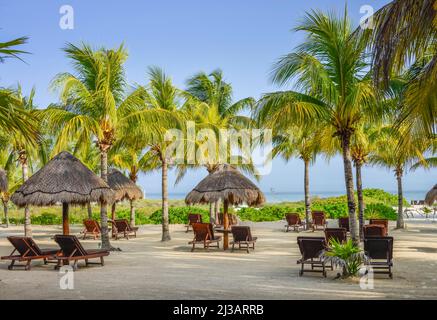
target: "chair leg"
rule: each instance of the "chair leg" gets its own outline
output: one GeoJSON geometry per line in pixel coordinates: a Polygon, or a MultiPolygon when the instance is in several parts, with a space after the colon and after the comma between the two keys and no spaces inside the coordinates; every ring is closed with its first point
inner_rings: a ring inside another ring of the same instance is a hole
{"type": "Polygon", "coordinates": [[[104,256],[100,257],[100,261],[102,266],[104,266],[104,257],[102,257],[104,256]]]}
{"type": "Polygon", "coordinates": [[[302,261],[301,266],[301,270],[299,272],[299,276],[302,276],[304,272],[304,265],[302,261]]]}
{"type": "Polygon", "coordinates": [[[234,242],[232,245],[231,253],[232,252],[234,252],[235,244],[234,242]]]}
{"type": "Polygon", "coordinates": [[[8,270],[13,270],[14,264],[15,264],[15,260],[12,260],[10,265],[8,266],[8,270]]]}
{"type": "Polygon", "coordinates": [[[193,252],[195,248],[195,244],[193,241],[191,252],[193,252]]]}
{"type": "Polygon", "coordinates": [[[73,271],[76,271],[78,269],[78,265],[76,264],[78,264],[78,260],[74,260],[73,267],[73,271]]]}

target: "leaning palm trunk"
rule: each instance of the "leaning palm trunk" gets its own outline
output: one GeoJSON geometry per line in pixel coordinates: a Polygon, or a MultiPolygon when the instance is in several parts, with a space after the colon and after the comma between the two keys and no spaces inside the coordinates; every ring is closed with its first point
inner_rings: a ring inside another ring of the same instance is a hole
{"type": "Polygon", "coordinates": [[[162,160],[162,241],[167,241],[171,240],[169,229],[169,220],[168,205],[167,174],[167,168],[168,170],[166,159],[162,160]]]}
{"type": "MultiPolygon", "coordinates": [[[[108,227],[107,204],[105,203],[101,203],[100,215],[101,221],[101,241],[102,249],[106,250],[110,250],[113,249],[110,243],[109,236],[108,227]]],[[[107,157],[107,150],[101,150],[101,177],[106,183],[107,181],[107,164],[108,166],[107,157]]]]}
{"type": "Polygon", "coordinates": [[[364,205],[363,194],[362,181],[361,172],[362,164],[359,160],[355,162],[356,172],[356,182],[357,186],[356,187],[357,191],[358,203],[358,208],[359,230],[359,236],[361,241],[363,240],[364,236],[363,232],[364,222],[364,205]]]}
{"type": "Polygon", "coordinates": [[[350,133],[346,133],[341,136],[342,152],[344,167],[345,181],[347,197],[348,208],[350,229],[351,238],[354,244],[359,245],[359,237],[357,225],[356,210],[354,195],[353,177],[352,168],[352,164],[350,148],[350,133]]]}
{"type": "Polygon", "coordinates": [[[310,206],[309,185],[309,161],[305,159],[304,164],[304,188],[305,208],[305,216],[306,224],[307,228],[309,228],[310,222],[310,210],[311,210],[310,206]]]}
{"type": "Polygon", "coordinates": [[[92,213],[92,209],[90,201],[89,203],[88,201],[87,205],[88,219],[92,219],[93,218],[92,213]]]}
{"type": "Polygon", "coordinates": [[[3,199],[2,198],[3,208],[4,210],[5,224],[7,228],[9,227],[9,223],[8,208],[8,201],[7,201],[3,199]]]}
{"type": "MultiPolygon", "coordinates": [[[[26,237],[32,237],[31,219],[29,206],[28,208],[27,204],[24,210],[24,218],[25,216],[24,223],[24,233],[26,237]]],[[[27,181],[28,177],[28,170],[27,159],[22,160],[22,175],[23,183],[27,181]]]]}
{"type": "Polygon", "coordinates": [[[396,228],[401,229],[405,228],[405,225],[403,217],[403,195],[402,178],[403,172],[402,168],[398,168],[395,173],[396,173],[397,184],[398,190],[398,208],[397,223],[396,228]]]}

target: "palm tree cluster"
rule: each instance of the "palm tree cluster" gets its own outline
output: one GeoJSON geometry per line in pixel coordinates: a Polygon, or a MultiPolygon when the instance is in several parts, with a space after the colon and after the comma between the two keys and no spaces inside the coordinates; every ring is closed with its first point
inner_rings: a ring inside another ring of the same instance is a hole
{"type": "MultiPolygon", "coordinates": [[[[397,227],[403,228],[402,212],[403,208],[402,179],[407,170],[435,165],[436,95],[436,12],[432,10],[433,0],[395,0],[375,13],[375,28],[367,30],[354,29],[345,10],[343,16],[319,11],[308,12],[294,31],[304,33],[307,38],[291,52],[281,57],[272,67],[271,82],[288,89],[264,94],[257,102],[252,96],[234,102],[232,87],[225,79],[221,70],[198,73],[187,79],[185,90],[177,88],[167,74],[158,67],[149,67],[145,84],[129,85],[126,80],[125,65],[128,55],[123,45],[113,49],[94,48],[87,44],[67,44],[63,50],[67,58],[72,62],[73,72],[58,73],[50,86],[59,95],[59,101],[41,109],[33,105],[34,90],[24,97],[20,87],[14,89],[0,88],[0,160],[10,179],[9,190],[2,193],[6,224],[9,195],[33,172],[62,150],[69,150],[106,181],[109,166],[116,167],[124,171],[133,182],[137,181],[139,173],[160,170],[162,178],[162,241],[170,240],[168,205],[168,170],[175,167],[178,183],[188,171],[203,168],[210,174],[232,157],[233,149],[226,146],[224,159],[211,156],[211,150],[202,149],[197,143],[183,139],[185,153],[191,145],[204,161],[189,161],[175,162],[172,153],[172,142],[165,134],[172,129],[187,130],[187,123],[194,123],[196,130],[209,129],[218,138],[222,129],[235,130],[258,128],[271,129],[273,134],[272,157],[282,156],[286,161],[297,156],[304,163],[305,216],[309,224],[311,208],[309,185],[311,165],[319,155],[329,158],[337,154],[342,156],[351,238],[355,243],[359,243],[364,222],[364,207],[362,179],[362,168],[366,165],[379,165],[393,170],[398,184],[399,205],[397,227]]],[[[0,62],[27,53],[15,48],[27,42],[27,37],[0,43],[0,62]]],[[[107,205],[100,205],[102,248],[111,248],[108,233],[107,205]]],[[[238,168],[258,178],[253,160],[238,162],[238,168]]],[[[25,234],[31,235],[29,208],[25,208],[25,234]]],[[[215,219],[219,203],[210,206],[211,220],[215,219]]]]}

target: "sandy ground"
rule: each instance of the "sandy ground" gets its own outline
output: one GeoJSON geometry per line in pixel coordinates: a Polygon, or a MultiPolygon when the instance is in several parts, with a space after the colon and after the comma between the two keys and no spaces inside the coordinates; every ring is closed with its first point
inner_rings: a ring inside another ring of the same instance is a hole
{"type": "MultiPolygon", "coordinates": [[[[104,267],[94,266],[80,268],[74,274],[74,290],[61,290],[59,283],[62,276],[49,265],[44,265],[40,262],[33,262],[32,271],[8,271],[6,261],[0,261],[0,299],[417,299],[437,299],[437,224],[429,220],[409,220],[407,230],[401,231],[391,229],[390,233],[394,238],[394,280],[384,275],[375,275],[374,289],[362,290],[357,281],[334,279],[338,270],[328,271],[328,277],[324,278],[319,274],[306,274],[302,277],[298,276],[299,265],[295,262],[300,256],[296,242],[297,232],[284,233],[283,222],[267,223],[250,223],[253,235],[258,236],[257,250],[248,254],[244,251],[231,253],[215,249],[205,252],[202,248],[192,253],[188,244],[193,233],[185,233],[182,225],[171,225],[172,240],[167,243],[160,243],[160,226],[141,226],[137,239],[112,241],[113,245],[121,248],[123,252],[115,252],[106,258],[104,267]]],[[[41,247],[53,247],[52,235],[60,232],[60,227],[34,226],[34,238],[41,247]]],[[[0,227],[0,255],[10,254],[11,246],[5,238],[9,235],[21,235],[22,226],[5,229],[0,227]]],[[[87,240],[82,242],[86,248],[98,248],[99,241],[87,240]]],[[[72,226],[72,233],[79,233],[81,226],[72,226]]],[[[298,235],[316,235],[311,232],[302,232],[298,235]]]]}

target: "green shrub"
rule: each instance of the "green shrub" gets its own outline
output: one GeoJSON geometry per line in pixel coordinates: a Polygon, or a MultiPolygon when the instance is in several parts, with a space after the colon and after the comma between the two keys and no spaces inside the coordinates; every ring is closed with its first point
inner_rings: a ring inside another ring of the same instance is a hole
{"type": "MultiPolygon", "coordinates": [[[[147,216],[141,212],[140,213],[137,209],[135,212],[135,224],[138,225],[147,224],[151,224],[150,217],[147,216]]],[[[129,221],[130,221],[130,209],[124,209],[122,210],[118,210],[116,211],[116,215],[117,219],[125,219],[129,221]]]]}
{"type": "MultiPolygon", "coordinates": [[[[364,189],[363,191],[363,195],[365,199],[366,200],[370,200],[370,202],[368,201],[364,201],[366,202],[379,203],[386,204],[384,205],[391,206],[397,206],[398,204],[398,196],[387,192],[381,189],[364,189]]],[[[404,197],[403,202],[405,206],[409,205],[406,199],[404,197]]]]}
{"type": "Polygon", "coordinates": [[[396,220],[397,218],[397,212],[392,207],[380,203],[376,204],[367,204],[364,211],[365,219],[376,218],[392,220],[396,220]]]}
{"type": "MultiPolygon", "coordinates": [[[[205,222],[209,222],[209,212],[208,210],[196,207],[169,207],[169,224],[186,224],[188,221],[188,213],[197,213],[202,214],[202,220],[205,222]]],[[[162,224],[162,209],[157,210],[148,217],[149,223],[154,224],[162,224]]]]}
{"type": "Polygon", "coordinates": [[[329,249],[323,253],[324,256],[327,260],[332,262],[335,266],[339,266],[342,270],[342,277],[345,278],[352,276],[356,276],[361,266],[366,258],[361,248],[354,245],[351,239],[350,239],[345,243],[342,244],[335,239],[331,239],[329,243],[329,249]]]}
{"type": "Polygon", "coordinates": [[[279,206],[268,206],[260,208],[252,208],[248,207],[242,208],[235,213],[241,220],[246,221],[258,222],[263,221],[278,221],[283,219],[286,213],[298,212],[303,218],[303,211],[299,212],[294,208],[279,206]]]}

